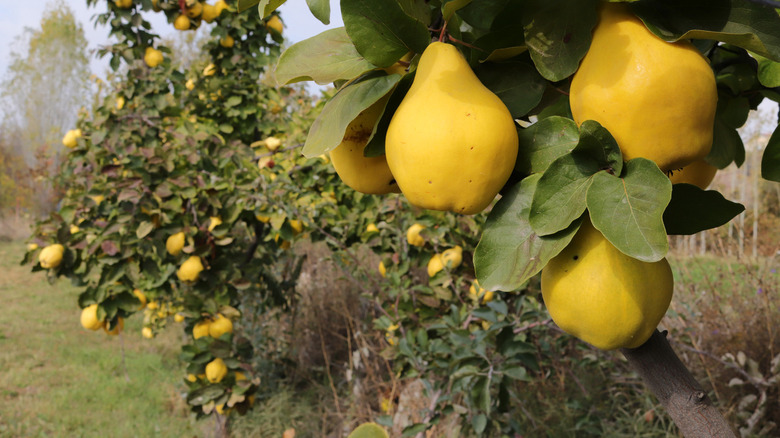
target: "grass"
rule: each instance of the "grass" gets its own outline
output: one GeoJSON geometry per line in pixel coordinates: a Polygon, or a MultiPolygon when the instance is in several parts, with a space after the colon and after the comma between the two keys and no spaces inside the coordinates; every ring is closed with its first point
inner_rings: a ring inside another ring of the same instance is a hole
{"type": "Polygon", "coordinates": [[[87,332],[79,325],[78,290],[63,279],[50,286],[42,273],[32,274],[28,266],[18,266],[25,247],[21,242],[0,242],[0,296],[4,302],[0,316],[0,437],[41,437],[60,436],[83,437],[165,437],[202,436],[207,423],[197,423],[189,415],[181,394],[180,378],[183,372],[177,358],[180,335],[174,327],[151,341],[140,337],[141,322],[139,317],[129,319],[122,337],[111,337],[102,332],[87,332]],[[125,366],[122,360],[124,343],[125,366]]]}

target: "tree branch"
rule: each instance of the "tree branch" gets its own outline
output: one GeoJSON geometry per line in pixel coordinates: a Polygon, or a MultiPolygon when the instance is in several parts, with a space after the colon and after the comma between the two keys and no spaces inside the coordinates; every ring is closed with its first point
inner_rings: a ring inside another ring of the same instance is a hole
{"type": "Polygon", "coordinates": [[[621,349],[621,351],[631,365],[642,378],[647,386],[657,397],[686,438],[707,438],[711,437],[736,438],[737,436],[695,379],[677,356],[667,340],[665,335],[656,330],[648,341],[636,349],[621,349]]]}

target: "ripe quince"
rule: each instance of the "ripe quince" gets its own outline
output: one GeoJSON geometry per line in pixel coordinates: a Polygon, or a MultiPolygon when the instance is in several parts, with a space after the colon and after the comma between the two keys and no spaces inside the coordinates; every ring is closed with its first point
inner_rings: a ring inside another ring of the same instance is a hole
{"type": "Polygon", "coordinates": [[[265,24],[266,28],[275,32],[278,34],[282,34],[284,26],[281,20],[278,15],[273,15],[265,24]]]}
{"type": "Polygon", "coordinates": [[[178,30],[184,31],[189,29],[191,24],[190,20],[186,15],[182,14],[181,13],[174,21],[174,28],[178,30]]]}
{"type": "Polygon", "coordinates": [[[717,167],[711,165],[703,160],[698,160],[678,170],[673,171],[670,177],[672,184],[686,183],[694,185],[704,190],[711,184],[718,169],[717,167]]]}
{"type": "Polygon", "coordinates": [[[418,223],[415,223],[407,229],[407,233],[406,234],[408,243],[413,246],[422,247],[425,243],[425,239],[420,235],[421,231],[425,229],[425,226],[418,223]]]}
{"type": "Polygon", "coordinates": [[[400,191],[390,170],[385,155],[370,157],[364,156],[364,150],[371,136],[388,98],[382,98],[363,111],[348,125],[341,143],[328,153],[338,175],[346,185],[359,192],[369,194],[386,194],[400,191]]]}
{"type": "Polygon", "coordinates": [[[162,52],[152,47],[147,47],[145,52],[144,59],[145,63],[151,68],[155,67],[162,63],[164,58],[162,52]]]}
{"type": "Polygon", "coordinates": [[[215,320],[209,324],[209,335],[214,338],[219,338],[222,334],[227,333],[233,333],[233,325],[232,321],[221,314],[218,314],[215,320]]]}
{"type": "Polygon", "coordinates": [[[177,271],[177,276],[180,281],[185,281],[193,282],[197,280],[201,271],[204,269],[200,257],[193,255],[188,258],[180,267],[177,271]]]}
{"type": "Polygon", "coordinates": [[[81,314],[80,321],[82,326],[86,329],[95,331],[99,329],[103,326],[103,322],[98,319],[97,316],[98,304],[91,304],[83,309],[81,314]]]}
{"type": "Polygon", "coordinates": [[[570,89],[570,101],[573,118],[579,125],[586,120],[595,120],[610,131],[622,151],[624,160],[642,157],[652,160],[664,171],[678,169],[703,158],[709,153],[712,144],[717,95],[714,73],[708,62],[689,41],[666,42],[656,36],[623,4],[603,2],[599,20],[594,32],[590,48],[573,77],[570,89]]]}
{"type": "Polygon", "coordinates": [[[227,374],[227,368],[224,362],[221,358],[217,358],[207,364],[205,368],[206,378],[212,383],[217,383],[221,381],[227,374]]]}
{"type": "Polygon", "coordinates": [[[651,263],[640,261],[624,254],[611,244],[586,218],[570,244],[543,268],[541,278],[541,288],[544,301],[553,320],[562,330],[600,349],[636,348],[643,344],[651,335],[669,307],[673,291],[673,280],[671,268],[666,259],[651,263]]]}
{"type": "Polygon", "coordinates": [[[478,213],[487,207],[507,181],[514,168],[518,149],[518,140],[516,124],[504,103],[480,82],[458,49],[447,43],[435,42],[427,47],[420,58],[414,82],[393,116],[386,135],[386,151],[388,165],[401,190],[411,204],[424,208],[468,214],[478,213]]]}
{"type": "Polygon", "coordinates": [[[178,232],[168,237],[166,241],[166,249],[168,253],[176,257],[181,251],[184,246],[185,240],[185,234],[182,232],[178,232]]]}
{"type": "Polygon", "coordinates": [[[39,255],[39,262],[41,267],[46,269],[50,269],[55,268],[59,266],[62,260],[64,252],[64,247],[60,244],[53,244],[47,246],[42,249],[39,255]]]}

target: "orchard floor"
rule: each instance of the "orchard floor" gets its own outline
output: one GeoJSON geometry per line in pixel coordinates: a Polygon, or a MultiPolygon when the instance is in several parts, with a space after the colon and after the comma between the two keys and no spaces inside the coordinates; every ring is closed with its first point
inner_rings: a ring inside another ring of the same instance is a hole
{"type": "Polygon", "coordinates": [[[181,395],[178,332],[174,327],[153,340],[141,338],[141,318],[137,316],[128,321],[121,337],[108,336],[103,332],[87,332],[79,324],[78,291],[64,278],[50,286],[43,272],[32,274],[29,266],[19,266],[24,250],[24,243],[0,241],[0,408],[0,437],[193,437],[210,435],[211,422],[196,423],[189,413],[181,395]]]}

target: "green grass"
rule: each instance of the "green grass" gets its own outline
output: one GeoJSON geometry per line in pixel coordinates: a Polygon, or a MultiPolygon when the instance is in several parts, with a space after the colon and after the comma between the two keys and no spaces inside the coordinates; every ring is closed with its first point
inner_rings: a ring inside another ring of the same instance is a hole
{"type": "Polygon", "coordinates": [[[29,266],[18,266],[25,246],[18,242],[0,242],[0,363],[0,437],[44,437],[58,436],[81,437],[164,437],[203,436],[204,427],[210,427],[210,423],[197,423],[189,415],[181,394],[183,387],[180,379],[183,372],[177,358],[180,333],[175,326],[153,340],[147,340],[140,337],[141,321],[140,315],[130,319],[121,338],[84,330],[79,324],[78,291],[64,278],[50,286],[43,273],[31,274],[29,266]],[[124,343],[125,367],[122,361],[124,343]]]}

